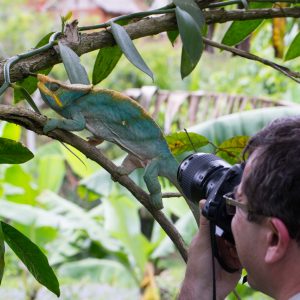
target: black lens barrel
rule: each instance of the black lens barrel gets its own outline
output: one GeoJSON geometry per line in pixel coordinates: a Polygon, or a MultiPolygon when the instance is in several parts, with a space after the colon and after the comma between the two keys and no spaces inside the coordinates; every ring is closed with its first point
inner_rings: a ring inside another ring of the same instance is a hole
{"type": "Polygon", "coordinates": [[[218,181],[222,176],[222,175],[232,166],[218,157],[212,154],[202,153],[196,153],[187,157],[180,165],[178,169],[177,178],[183,192],[188,199],[194,202],[199,202],[201,199],[206,198],[214,186],[214,183],[218,181]]]}

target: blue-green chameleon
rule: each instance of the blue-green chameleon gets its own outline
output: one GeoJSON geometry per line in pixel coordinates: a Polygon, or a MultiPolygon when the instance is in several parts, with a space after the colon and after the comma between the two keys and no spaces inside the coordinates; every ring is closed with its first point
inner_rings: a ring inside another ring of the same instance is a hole
{"type": "Polygon", "coordinates": [[[161,188],[158,180],[158,176],[162,176],[167,178],[180,190],[177,180],[177,175],[178,163],[172,154],[162,133],[159,127],[151,117],[137,102],[126,96],[118,92],[111,90],[97,88],[92,85],[72,84],[65,84],[61,82],[44,75],[38,74],[38,87],[41,93],[43,99],[48,105],[66,119],[49,119],[42,130],[46,133],[56,128],[64,129],[70,131],[79,131],[86,129],[93,134],[96,140],[113,142],[125,150],[128,154],[119,169],[120,174],[129,174],[138,167],[145,167],[144,180],[149,191],[152,205],[157,209],[163,208],[162,201],[161,188]]]}

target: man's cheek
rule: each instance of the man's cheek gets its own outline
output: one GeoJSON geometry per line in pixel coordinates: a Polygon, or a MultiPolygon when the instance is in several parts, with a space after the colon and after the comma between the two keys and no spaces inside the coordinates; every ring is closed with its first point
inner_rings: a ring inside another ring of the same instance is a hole
{"type": "Polygon", "coordinates": [[[238,220],[237,220],[238,218],[236,214],[235,214],[232,220],[231,225],[231,229],[235,240],[236,238],[237,232],[236,232],[238,228],[237,229],[238,225],[238,220]]]}

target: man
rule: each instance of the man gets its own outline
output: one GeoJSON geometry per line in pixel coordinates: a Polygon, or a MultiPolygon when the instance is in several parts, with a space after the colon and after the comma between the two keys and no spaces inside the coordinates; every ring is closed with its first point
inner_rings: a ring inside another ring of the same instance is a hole
{"type": "MultiPolygon", "coordinates": [[[[245,205],[236,206],[236,211],[231,225],[236,247],[224,242],[220,251],[225,255],[229,264],[242,267],[246,269],[250,286],[278,300],[293,300],[300,299],[300,117],[291,117],[275,121],[251,138],[245,150],[245,154],[249,156],[241,181],[234,194],[235,200],[245,205]]],[[[179,300],[211,300],[213,291],[209,223],[207,219],[201,215],[199,231],[191,243],[188,254],[188,262],[185,276],[179,296],[179,300]]],[[[233,290],[241,276],[241,270],[234,273],[228,273],[216,262],[216,285],[217,299],[223,299],[233,290]]],[[[204,206],[205,201],[200,201],[200,208],[204,206]]]]}

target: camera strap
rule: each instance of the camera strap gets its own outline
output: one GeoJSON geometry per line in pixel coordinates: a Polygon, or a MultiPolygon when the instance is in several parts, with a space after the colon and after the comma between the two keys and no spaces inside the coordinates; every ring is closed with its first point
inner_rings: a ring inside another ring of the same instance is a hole
{"type": "Polygon", "coordinates": [[[212,255],[211,254],[212,260],[212,273],[213,291],[213,295],[212,300],[216,300],[216,278],[215,261],[215,248],[217,247],[216,243],[215,234],[215,225],[213,222],[209,222],[210,224],[210,235],[212,255]]]}
{"type": "Polygon", "coordinates": [[[230,273],[233,273],[239,270],[237,269],[235,269],[228,266],[220,256],[219,253],[218,245],[217,244],[215,230],[216,232],[216,225],[212,222],[210,220],[210,238],[211,242],[212,258],[212,270],[213,290],[213,300],[216,300],[216,278],[215,261],[215,257],[218,261],[218,262],[222,268],[226,271],[230,273]]]}
{"type": "Polygon", "coordinates": [[[219,253],[218,245],[216,239],[216,233],[215,235],[216,226],[213,222],[209,222],[211,223],[211,233],[210,231],[211,237],[211,241],[213,254],[214,256],[218,261],[220,265],[226,272],[231,273],[238,271],[238,269],[232,268],[228,266],[222,258],[219,253]]]}

